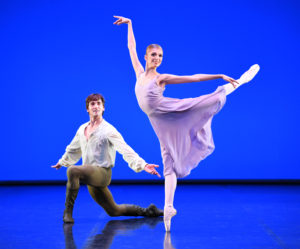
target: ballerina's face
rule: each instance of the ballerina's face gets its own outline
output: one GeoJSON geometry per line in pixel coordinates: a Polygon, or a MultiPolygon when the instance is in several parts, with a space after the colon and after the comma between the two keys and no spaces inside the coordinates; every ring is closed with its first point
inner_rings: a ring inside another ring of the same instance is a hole
{"type": "Polygon", "coordinates": [[[147,63],[147,66],[151,68],[152,67],[156,68],[161,64],[163,57],[163,52],[161,48],[150,48],[149,50],[148,48],[146,55],[145,54],[145,59],[147,63]]]}

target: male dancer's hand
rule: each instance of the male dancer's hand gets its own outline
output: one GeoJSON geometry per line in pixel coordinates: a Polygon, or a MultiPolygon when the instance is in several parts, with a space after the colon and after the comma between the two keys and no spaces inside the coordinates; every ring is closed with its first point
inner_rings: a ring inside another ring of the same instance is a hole
{"type": "Polygon", "coordinates": [[[157,172],[155,168],[156,168],[160,167],[158,165],[150,164],[146,164],[145,168],[144,169],[147,173],[151,174],[156,175],[159,177],[161,177],[161,175],[157,172]]]}
{"type": "Polygon", "coordinates": [[[55,168],[57,170],[61,168],[63,166],[58,163],[55,165],[51,166],[51,168],[55,168]]]}

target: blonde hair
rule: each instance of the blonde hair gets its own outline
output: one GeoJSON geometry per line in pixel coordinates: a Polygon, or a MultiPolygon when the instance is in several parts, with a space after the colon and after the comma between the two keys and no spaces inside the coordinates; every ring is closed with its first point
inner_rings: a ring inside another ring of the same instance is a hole
{"type": "Polygon", "coordinates": [[[146,51],[146,55],[150,49],[154,48],[158,48],[162,50],[162,47],[160,45],[156,44],[149,44],[151,45],[147,46],[146,51]]]}

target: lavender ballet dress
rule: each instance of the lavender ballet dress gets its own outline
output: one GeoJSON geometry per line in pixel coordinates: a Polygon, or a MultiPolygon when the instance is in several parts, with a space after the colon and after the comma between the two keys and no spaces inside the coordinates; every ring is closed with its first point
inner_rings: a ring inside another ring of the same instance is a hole
{"type": "Polygon", "coordinates": [[[160,143],[162,156],[164,167],[164,176],[168,175],[175,172],[177,177],[181,178],[189,175],[191,170],[197,166],[199,162],[212,153],[215,148],[212,135],[211,126],[212,118],[224,106],[226,99],[226,95],[224,87],[218,87],[215,92],[195,98],[179,99],[163,97],[164,88],[157,85],[156,80],[158,76],[146,84],[142,84],[137,81],[135,88],[136,96],[140,107],[147,115],[158,138],[160,143]]]}

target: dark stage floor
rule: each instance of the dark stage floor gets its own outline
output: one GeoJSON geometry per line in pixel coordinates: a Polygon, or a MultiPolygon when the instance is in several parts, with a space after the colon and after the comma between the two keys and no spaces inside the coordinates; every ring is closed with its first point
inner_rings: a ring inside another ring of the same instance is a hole
{"type": "MultiPolygon", "coordinates": [[[[1,216],[0,229],[0,248],[22,248],[26,249],[35,248],[149,248],[197,248],[210,249],[259,248],[263,249],[283,248],[300,249],[300,185],[179,185],[176,192],[175,203],[178,213],[172,221],[172,234],[165,234],[162,218],[110,218],[90,197],[86,187],[82,185],[75,205],[74,214],[75,224],[64,226],[62,222],[62,215],[64,207],[65,186],[0,186],[0,212],[1,216]]],[[[162,208],[164,196],[162,185],[115,185],[110,187],[117,203],[133,203],[147,206],[152,202],[162,208]]]]}

